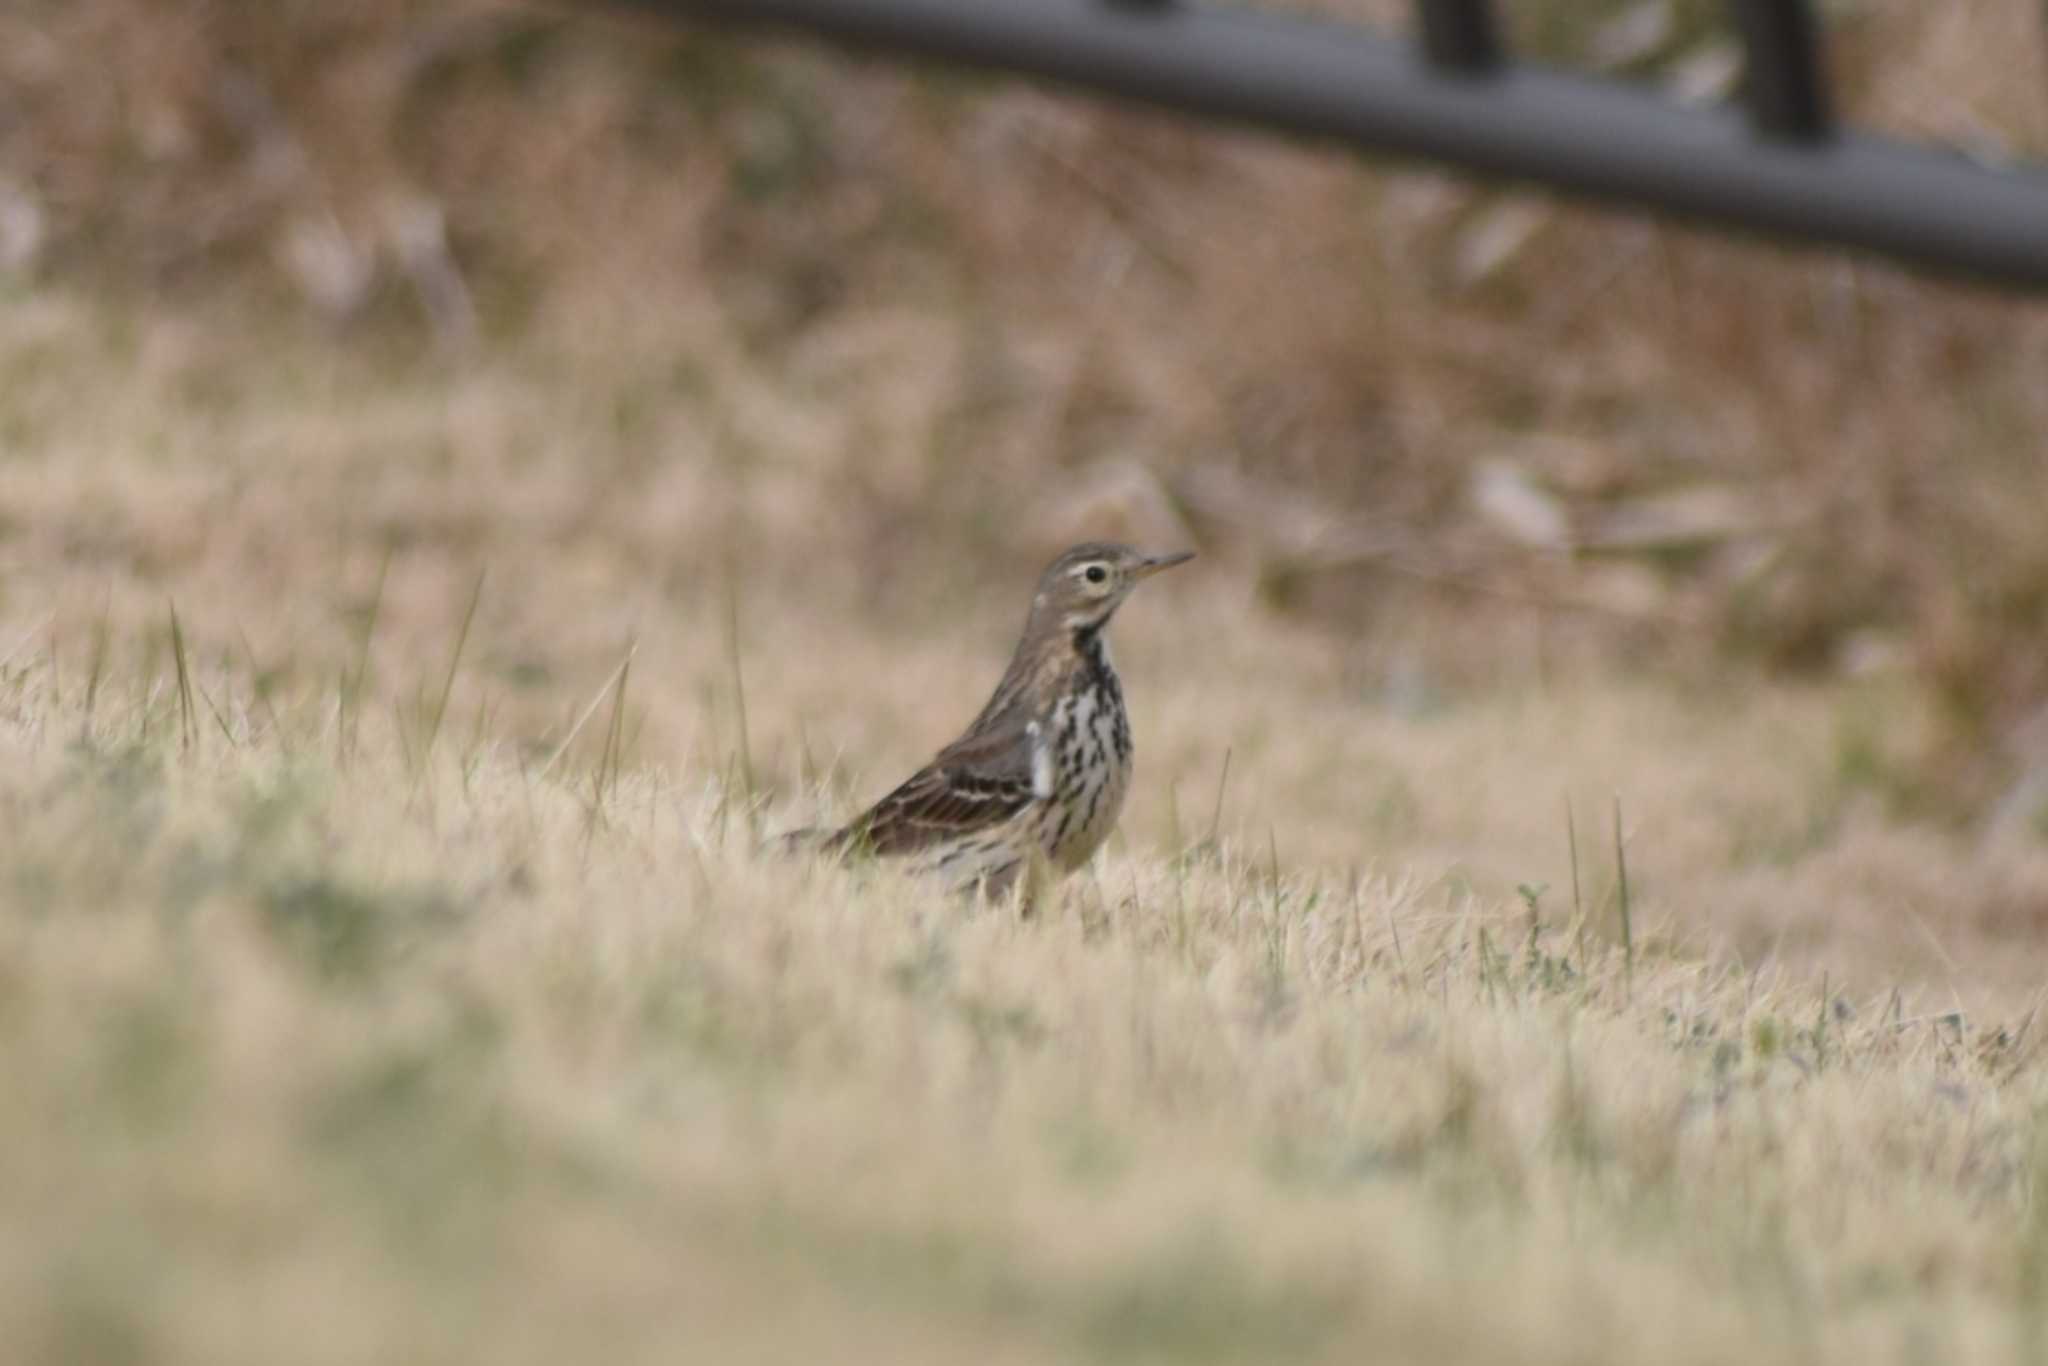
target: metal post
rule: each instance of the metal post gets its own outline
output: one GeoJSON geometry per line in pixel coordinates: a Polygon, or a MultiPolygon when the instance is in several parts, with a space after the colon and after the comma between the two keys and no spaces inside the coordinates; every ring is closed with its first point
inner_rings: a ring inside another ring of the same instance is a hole
{"type": "Polygon", "coordinates": [[[1832,122],[1822,62],[1818,24],[1807,0],[1731,0],[1731,9],[1746,52],[1745,94],[1753,129],[1762,136],[1795,141],[1817,141],[1830,135],[1832,122]]]}
{"type": "Polygon", "coordinates": [[[1471,75],[1487,73],[1498,65],[1503,54],[1489,0],[1417,0],[1417,12],[1424,54],[1432,66],[1447,73],[1471,75]]]}

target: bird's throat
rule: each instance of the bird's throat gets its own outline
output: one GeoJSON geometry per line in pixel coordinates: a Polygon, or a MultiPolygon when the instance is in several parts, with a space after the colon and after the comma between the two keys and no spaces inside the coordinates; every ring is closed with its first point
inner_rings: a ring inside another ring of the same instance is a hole
{"type": "Polygon", "coordinates": [[[1075,655],[1089,672],[1098,674],[1112,672],[1107,643],[1103,633],[1105,622],[1074,629],[1071,641],[1075,655]]]}

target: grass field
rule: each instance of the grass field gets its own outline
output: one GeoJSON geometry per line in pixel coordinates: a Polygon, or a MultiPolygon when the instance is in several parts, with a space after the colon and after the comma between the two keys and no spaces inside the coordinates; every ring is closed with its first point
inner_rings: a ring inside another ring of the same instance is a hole
{"type": "MultiPolygon", "coordinates": [[[[1139,743],[1139,780],[1118,841],[1030,923],[872,871],[847,874],[757,857],[758,837],[872,795],[955,733],[1000,670],[1034,567],[916,521],[889,544],[855,544],[829,502],[910,474],[804,463],[835,444],[831,396],[718,347],[642,348],[620,335],[485,347],[463,359],[309,336],[242,302],[135,310],[53,285],[10,300],[0,376],[0,1338],[19,1361],[818,1360],[1958,1361],[2039,1359],[2048,1327],[2038,960],[2048,902],[2048,852],[2031,829],[1956,825],[1916,795],[1930,705],[1905,675],[1791,684],[1721,661],[1652,673],[1554,650],[1541,613],[1489,630],[1485,671],[1436,669],[1424,617],[1371,637],[1310,627],[1271,608],[1243,561],[1215,553],[1135,597],[1115,630],[1139,743]]],[[[1085,532],[1170,537],[1141,501],[1003,503],[978,514],[1046,554],[1085,532]]]]}

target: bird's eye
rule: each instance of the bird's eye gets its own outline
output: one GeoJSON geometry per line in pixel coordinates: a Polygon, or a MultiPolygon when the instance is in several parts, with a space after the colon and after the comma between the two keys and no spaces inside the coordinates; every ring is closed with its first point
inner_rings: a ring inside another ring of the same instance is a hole
{"type": "Polygon", "coordinates": [[[1105,581],[1107,577],[1107,570],[1101,564],[1094,564],[1087,567],[1085,571],[1085,577],[1089,582],[1099,584],[1105,581]]]}

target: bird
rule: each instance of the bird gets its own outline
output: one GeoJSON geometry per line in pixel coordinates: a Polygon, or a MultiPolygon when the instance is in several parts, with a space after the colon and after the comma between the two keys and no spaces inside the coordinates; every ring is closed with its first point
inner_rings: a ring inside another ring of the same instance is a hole
{"type": "Polygon", "coordinates": [[[802,829],[782,836],[785,849],[902,859],[915,871],[933,874],[954,890],[1000,899],[1019,889],[1027,914],[1039,887],[1084,865],[1114,830],[1133,772],[1133,744],[1124,697],[1105,634],[1112,618],[1139,582],[1193,558],[1193,551],[1151,555],[1121,544],[1090,541],[1056,556],[1039,577],[1022,632],[1006,670],[986,704],[957,740],[848,824],[836,829],[802,829]]]}

